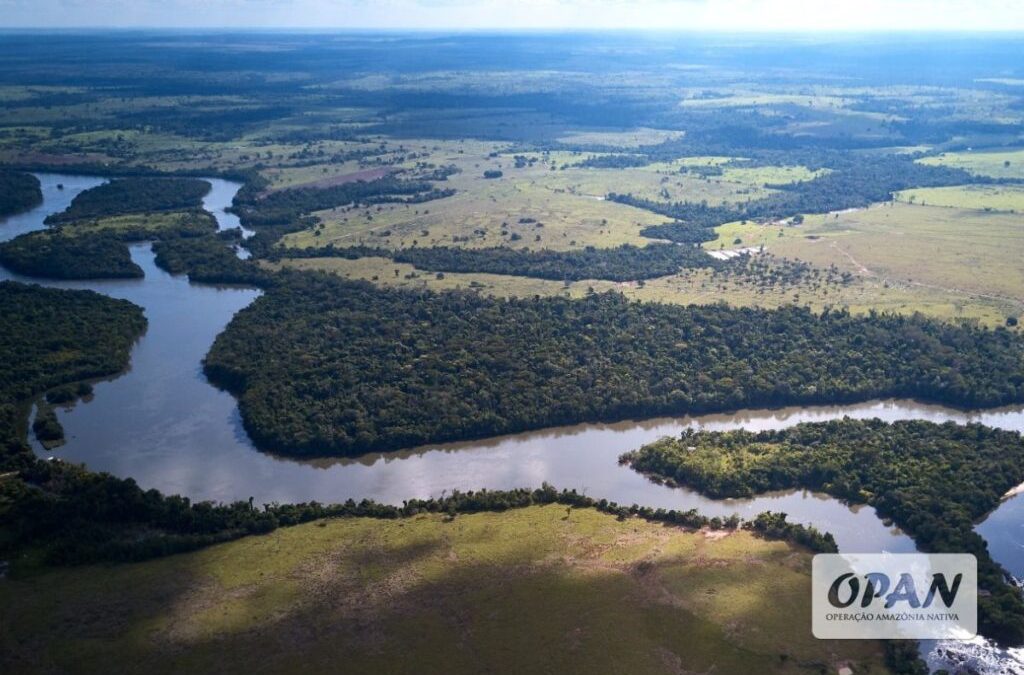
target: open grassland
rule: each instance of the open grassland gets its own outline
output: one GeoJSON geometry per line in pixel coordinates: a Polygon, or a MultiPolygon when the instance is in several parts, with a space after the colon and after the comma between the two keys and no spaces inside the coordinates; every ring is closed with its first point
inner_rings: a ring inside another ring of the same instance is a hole
{"type": "MultiPolygon", "coordinates": [[[[274,188],[299,185],[340,176],[349,176],[373,166],[406,170],[408,177],[416,177],[427,166],[456,166],[460,171],[437,185],[457,190],[454,196],[418,205],[386,204],[359,209],[349,206],[315,213],[321,226],[284,237],[283,245],[298,247],[362,244],[394,248],[416,245],[440,245],[473,247],[512,246],[518,248],[567,250],[586,246],[612,247],[624,244],[643,245],[651,241],[638,234],[644,226],[665,222],[665,217],[603,199],[609,192],[631,193],[639,197],[664,201],[706,202],[711,205],[738,203],[762,198],[771,193],[764,183],[785,183],[811,179],[817,174],[802,167],[728,167],[723,176],[702,177],[679,173],[688,166],[684,161],[619,169],[582,168],[575,165],[594,154],[562,151],[544,152],[498,153],[495,145],[476,142],[411,142],[400,145],[410,159],[392,165],[363,161],[328,167],[313,166],[265,171],[274,188]],[[484,171],[501,171],[500,178],[485,179],[484,171]]],[[[720,164],[725,158],[700,157],[693,166],[720,164]]]]}
{"type": "Polygon", "coordinates": [[[426,203],[413,205],[391,204],[359,209],[347,207],[316,213],[324,226],[319,235],[309,229],[284,238],[284,245],[303,247],[311,246],[364,244],[396,248],[415,245],[458,245],[476,247],[511,245],[522,247],[564,250],[587,246],[610,247],[628,243],[640,246],[650,242],[638,233],[643,226],[665,221],[662,217],[628,206],[606,201],[599,197],[576,195],[550,188],[544,177],[521,176],[512,172],[494,180],[483,179],[481,167],[477,176],[466,172],[453,176],[442,185],[458,190],[454,196],[426,203]]]}
{"type": "Polygon", "coordinates": [[[989,326],[1003,325],[1009,316],[1020,316],[1024,310],[1024,270],[1018,261],[1024,258],[1024,231],[1015,215],[945,207],[913,205],[898,202],[846,213],[807,216],[801,225],[733,223],[718,228],[719,240],[703,245],[709,250],[764,246],[772,255],[850,273],[852,279],[846,284],[823,284],[807,279],[766,287],[741,276],[716,276],[707,270],[690,270],[636,284],[590,280],[568,283],[504,275],[447,273],[439,275],[382,258],[351,260],[320,258],[286,261],[281,264],[294,268],[322,270],[383,285],[440,290],[472,288],[497,297],[565,294],[577,298],[591,291],[617,290],[636,300],[682,304],[725,302],[738,306],[776,307],[793,304],[806,305],[818,310],[841,306],[859,314],[874,310],[907,314],[918,312],[944,319],[971,319],[989,326]]]}
{"type": "Polygon", "coordinates": [[[538,278],[480,273],[438,273],[419,270],[407,263],[398,263],[383,257],[367,257],[353,260],[334,258],[285,259],[278,263],[263,263],[269,269],[281,268],[330,272],[349,279],[369,281],[379,285],[409,289],[450,290],[474,290],[497,297],[523,297],[561,295],[580,297],[592,288],[596,291],[627,288],[627,284],[599,280],[566,283],[538,278]]]}
{"type": "Polygon", "coordinates": [[[857,277],[846,285],[823,285],[809,281],[764,288],[745,278],[716,276],[706,270],[685,270],[678,274],[637,282],[614,282],[602,280],[564,282],[507,275],[428,272],[384,258],[370,257],[351,260],[331,258],[287,259],[267,267],[325,271],[351,279],[369,281],[379,285],[410,289],[451,290],[472,290],[498,297],[526,297],[559,295],[578,298],[592,292],[616,291],[638,301],[687,305],[723,302],[736,306],[775,308],[790,305],[805,305],[819,311],[827,307],[843,307],[861,315],[872,310],[909,314],[919,312],[944,319],[973,319],[990,326],[1002,325],[1013,308],[1002,303],[978,302],[965,295],[906,283],[887,282],[876,278],[857,277]]]}
{"type": "Polygon", "coordinates": [[[50,671],[105,672],[442,672],[800,673],[832,672],[848,663],[861,673],[886,673],[877,641],[818,641],[810,634],[810,553],[785,543],[764,541],[748,533],[706,534],[557,505],[455,517],[428,514],[403,520],[339,519],[302,525],[192,553],[140,564],[59,570],[24,579],[0,581],[0,651],[7,673],[50,671]]]}
{"type": "Polygon", "coordinates": [[[1013,185],[965,185],[939,188],[917,188],[900,192],[895,195],[898,201],[914,204],[992,211],[1015,212],[1024,211],[1024,187],[1013,185]]]}
{"type": "Polygon", "coordinates": [[[988,152],[951,152],[920,159],[921,163],[940,166],[946,166],[964,169],[974,174],[999,178],[1009,178],[1024,179],[1024,149],[988,152]]]}
{"type": "MultiPolygon", "coordinates": [[[[1007,316],[1019,316],[1024,308],[1024,231],[1016,215],[973,210],[896,203],[879,205],[847,213],[811,215],[800,226],[787,226],[732,223],[718,228],[719,240],[705,244],[706,248],[732,247],[737,238],[746,246],[764,246],[774,254],[854,273],[868,287],[875,286],[880,299],[891,292],[898,297],[896,308],[908,301],[903,311],[918,310],[947,318],[976,317],[991,325],[1000,325],[1007,316]]],[[[895,307],[890,303],[865,300],[881,309],[895,307]]]]}
{"type": "Polygon", "coordinates": [[[629,193],[641,198],[667,202],[686,201],[696,202],[705,201],[710,205],[743,202],[767,196],[772,191],[762,188],[763,182],[743,182],[717,177],[706,178],[664,171],[656,171],[646,167],[617,169],[570,169],[539,177],[539,182],[551,191],[563,191],[577,196],[602,197],[609,193],[616,192],[620,194],[629,193]]]}
{"type": "Polygon", "coordinates": [[[741,166],[730,166],[723,169],[721,180],[750,186],[781,185],[803,181],[808,181],[827,173],[827,169],[811,170],[802,166],[773,166],[745,167],[741,166]]]}

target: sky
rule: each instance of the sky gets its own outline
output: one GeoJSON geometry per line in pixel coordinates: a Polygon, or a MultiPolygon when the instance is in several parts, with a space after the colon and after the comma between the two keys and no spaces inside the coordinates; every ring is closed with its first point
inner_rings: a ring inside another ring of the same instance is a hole
{"type": "Polygon", "coordinates": [[[802,31],[1024,31],[1024,0],[0,0],[0,27],[73,28],[77,27],[232,28],[417,29],[641,29],[779,32],[802,31]]]}

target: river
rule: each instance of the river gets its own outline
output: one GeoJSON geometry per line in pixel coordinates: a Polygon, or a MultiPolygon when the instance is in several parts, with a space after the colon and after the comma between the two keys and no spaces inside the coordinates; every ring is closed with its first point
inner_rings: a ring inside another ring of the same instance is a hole
{"type": "MultiPolygon", "coordinates": [[[[207,383],[200,364],[213,341],[235,314],[259,296],[259,290],[191,283],[157,268],[149,243],[131,245],[132,259],[143,268],[145,279],[101,281],[43,281],[21,277],[0,267],[0,278],[64,288],[90,289],[143,306],[149,327],[133,349],[128,372],[96,384],[93,398],[57,410],[68,441],[51,452],[34,445],[38,454],[86,464],[89,468],[135,479],[141,486],[200,499],[223,501],[253,498],[258,502],[334,501],[368,498],[395,504],[407,498],[438,496],[450,490],[532,488],[544,482],[625,504],[681,509],[695,508],[707,515],[752,515],[766,510],[785,511],[792,520],[832,532],[843,552],[914,551],[914,544],[903,532],[879,519],[870,506],[850,506],[828,496],[805,491],[792,491],[739,500],[712,500],[691,490],[655,484],[616,461],[621,453],[686,428],[764,430],[844,417],[969,422],[1024,432],[1024,407],[967,412],[905,400],[873,401],[850,405],[739,411],[734,413],[562,427],[477,441],[436,445],[351,459],[295,460],[258,451],[243,431],[235,398],[207,383]]],[[[0,221],[0,242],[42,227],[45,216],[65,209],[76,193],[104,182],[99,178],[39,173],[45,199],[38,208],[0,221]]],[[[1024,576],[1024,497],[1007,500],[977,528],[989,541],[994,557],[1015,575],[1024,576]]],[[[240,185],[210,178],[213,187],[203,206],[216,216],[220,229],[240,227],[237,217],[225,211],[240,185]]],[[[980,642],[973,648],[981,661],[992,661],[989,647],[980,642]]],[[[1000,655],[1000,666],[1022,663],[1017,655],[1000,655]]]]}

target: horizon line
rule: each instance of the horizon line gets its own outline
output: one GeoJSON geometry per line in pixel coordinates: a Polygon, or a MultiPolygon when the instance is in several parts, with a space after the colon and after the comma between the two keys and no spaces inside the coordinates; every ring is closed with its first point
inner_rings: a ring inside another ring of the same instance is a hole
{"type": "Polygon", "coordinates": [[[286,33],[290,32],[313,33],[496,33],[622,33],[672,34],[747,35],[923,35],[937,34],[950,35],[1024,35],[1024,28],[975,28],[935,27],[923,29],[889,28],[760,28],[756,29],[734,28],[721,28],[609,27],[596,26],[588,27],[555,26],[549,27],[523,26],[519,27],[477,26],[444,27],[338,26],[169,26],[143,25],[127,26],[105,25],[53,26],[23,25],[0,26],[0,33],[11,31],[66,33],[79,31],[84,32],[194,32],[217,31],[242,33],[251,32],[286,33]]]}

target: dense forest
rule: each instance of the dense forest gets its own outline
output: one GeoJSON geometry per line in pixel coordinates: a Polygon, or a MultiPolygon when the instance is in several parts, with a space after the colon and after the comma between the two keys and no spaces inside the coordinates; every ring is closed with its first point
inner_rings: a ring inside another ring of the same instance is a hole
{"type": "Polygon", "coordinates": [[[795,307],[773,310],[711,306],[675,306],[630,302],[614,292],[573,301],[564,298],[494,299],[467,292],[434,293],[380,288],[323,274],[282,274],[264,296],[237,314],[209,352],[204,369],[213,381],[238,394],[245,428],[259,445],[276,451],[309,455],[352,454],[450,440],[489,436],[554,425],[783,404],[833,403],[896,395],[968,406],[991,406],[1024,400],[1024,337],[1002,329],[993,331],[898,315],[856,317],[844,312],[815,313],[795,307]]]}
{"type": "Polygon", "coordinates": [[[0,244],[0,264],[15,272],[28,276],[57,279],[143,278],[143,270],[132,261],[129,249],[119,236],[104,232],[88,234],[67,234],[60,230],[30,232],[0,244]]]}
{"type": "Polygon", "coordinates": [[[979,598],[979,626],[982,633],[1013,644],[1024,643],[1024,603],[1017,588],[1005,582],[1005,574],[989,556],[985,542],[973,529],[973,523],[998,505],[1003,494],[1024,481],[1024,444],[1019,434],[976,425],[937,424],[921,421],[887,423],[846,419],[824,423],[802,424],[785,430],[756,433],[741,431],[720,433],[687,431],[679,439],[663,439],[622,457],[637,470],[665,480],[694,487],[716,498],[740,497],[773,490],[799,488],[821,490],[854,503],[868,503],[909,533],[924,551],[970,553],[978,557],[980,586],[992,595],[979,598]]]}
{"type": "Polygon", "coordinates": [[[154,242],[153,247],[156,265],[173,274],[187,274],[191,281],[218,284],[243,284],[262,286],[270,283],[271,275],[259,267],[254,261],[239,259],[232,242],[230,233],[193,238],[166,239],[154,242]]]}
{"type": "Polygon", "coordinates": [[[63,291],[10,282],[0,282],[0,313],[5,323],[0,335],[0,426],[2,444],[2,464],[6,471],[24,465],[23,443],[16,432],[25,402],[33,396],[67,383],[114,374],[127,366],[130,347],[145,328],[146,322],[141,309],[125,301],[111,299],[90,291],[63,291]]]}
{"type": "Polygon", "coordinates": [[[639,233],[646,238],[663,239],[679,243],[687,243],[698,244],[716,239],[718,235],[712,228],[690,223],[675,221],[675,222],[643,227],[639,233]]]}
{"type": "Polygon", "coordinates": [[[132,214],[94,220],[88,219],[73,221],[59,227],[69,234],[87,235],[98,231],[117,237],[123,241],[139,241],[161,238],[196,237],[217,232],[217,223],[213,215],[205,211],[197,209],[151,215],[143,214],[132,214]]]}
{"type": "Polygon", "coordinates": [[[250,227],[284,226],[295,223],[304,214],[337,207],[352,203],[379,203],[385,201],[416,203],[445,197],[453,194],[453,190],[436,190],[431,183],[424,181],[406,181],[391,176],[368,182],[358,181],[323,188],[294,188],[266,193],[249,190],[240,191],[236,198],[234,207],[243,225],[250,227]]]}
{"type": "Polygon", "coordinates": [[[0,245],[0,263],[17,273],[40,278],[67,279],[142,278],[143,270],[132,261],[126,242],[156,239],[199,238],[217,231],[216,221],[212,215],[202,210],[191,210],[153,215],[135,214],[92,220],[76,220],[41,231],[26,233],[0,245]]]}
{"type": "MultiPolygon", "coordinates": [[[[82,380],[112,375],[128,367],[131,347],[147,326],[142,309],[126,301],[112,299],[93,292],[50,289],[11,282],[0,282],[0,313],[4,318],[4,330],[0,332],[0,558],[20,562],[14,553],[28,549],[55,563],[137,559],[186,549],[275,527],[278,519],[245,503],[229,505],[193,504],[185,499],[142,490],[130,479],[121,479],[62,462],[38,460],[25,442],[26,420],[32,398],[48,391],[47,400],[64,402],[92,391],[82,380]]],[[[59,427],[43,430],[44,435],[59,432],[59,427]]]]}
{"type": "MultiPolygon", "coordinates": [[[[47,391],[47,402],[66,402],[92,391],[82,380],[111,375],[127,367],[131,346],[147,326],[141,309],[126,301],[111,299],[89,291],[67,291],[3,281],[0,285],[0,310],[5,320],[5,330],[0,333],[0,557],[22,563],[18,553],[31,549],[30,562],[41,557],[49,563],[72,564],[99,561],[137,560],[189,550],[225,540],[324,517],[363,516],[385,518],[410,517],[422,512],[460,514],[556,503],[582,508],[594,508],[626,518],[632,516],[688,527],[735,528],[741,526],[739,518],[707,518],[696,513],[622,505],[547,486],[532,490],[456,492],[441,498],[408,500],[398,507],[365,500],[325,506],[317,503],[255,506],[251,500],[224,505],[200,502],[141,489],[133,480],[118,478],[61,462],[38,460],[25,443],[25,424],[31,399],[47,391]]],[[[831,536],[786,521],[783,515],[769,514],[742,525],[771,538],[781,538],[824,551],[835,550],[831,536]]]]}
{"type": "Polygon", "coordinates": [[[336,247],[275,249],[270,257],[340,257],[350,259],[371,256],[389,257],[396,262],[410,264],[421,270],[441,272],[503,274],[555,280],[575,281],[589,279],[628,281],[654,278],[674,274],[684,268],[717,268],[722,264],[699,248],[669,244],[652,244],[642,247],[626,245],[613,248],[588,247],[567,251],[488,248],[417,247],[394,250],[365,247],[336,247]]]}
{"type": "Polygon", "coordinates": [[[201,201],[211,188],[208,182],[190,178],[161,178],[134,177],[117,179],[82,192],[77,195],[65,211],[48,217],[45,222],[49,224],[57,224],[84,219],[91,219],[124,214],[196,209],[201,208],[201,201]]]}
{"type": "Polygon", "coordinates": [[[43,198],[39,181],[36,177],[29,173],[0,169],[0,217],[11,215],[31,208],[41,203],[43,198]]]}

